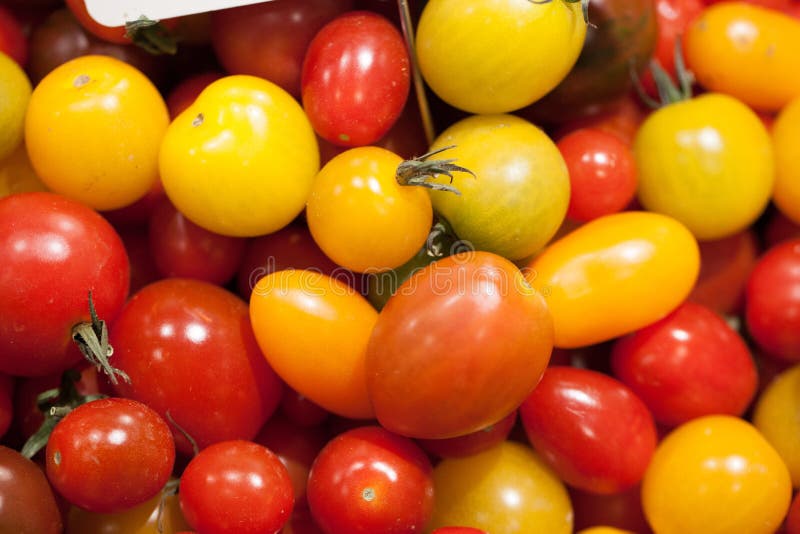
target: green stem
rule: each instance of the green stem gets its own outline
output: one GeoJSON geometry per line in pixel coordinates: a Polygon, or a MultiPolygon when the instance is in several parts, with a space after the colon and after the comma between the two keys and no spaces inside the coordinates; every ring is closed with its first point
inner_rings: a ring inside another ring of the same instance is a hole
{"type": "Polygon", "coordinates": [[[399,165],[396,171],[396,179],[399,184],[405,186],[420,186],[434,190],[451,192],[457,195],[461,194],[459,190],[451,185],[438,183],[439,182],[430,181],[441,175],[447,176],[452,184],[453,180],[453,172],[469,173],[472,177],[477,177],[471,170],[454,164],[455,159],[429,160],[430,157],[455,147],[451,145],[427,153],[421,156],[404,161],[399,165]]]}
{"type": "Polygon", "coordinates": [[[165,54],[174,55],[178,49],[174,38],[162,23],[158,21],[149,19],[145,15],[136,20],[126,22],[125,26],[126,32],[126,36],[136,45],[154,55],[160,55],[165,54]]]}
{"type": "Polygon", "coordinates": [[[119,384],[117,376],[121,377],[125,382],[130,383],[130,379],[125,372],[112,366],[108,361],[113,353],[113,347],[109,344],[107,327],[105,321],[99,320],[93,302],[91,290],[88,297],[91,323],[80,323],[73,327],[72,336],[81,352],[89,362],[95,365],[106,374],[114,385],[119,384]]]}

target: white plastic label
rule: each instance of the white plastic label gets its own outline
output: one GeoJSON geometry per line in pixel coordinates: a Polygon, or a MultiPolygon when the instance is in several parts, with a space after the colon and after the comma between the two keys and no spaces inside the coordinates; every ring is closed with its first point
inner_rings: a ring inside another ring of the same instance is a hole
{"type": "Polygon", "coordinates": [[[243,5],[254,4],[272,0],[85,0],[88,14],[102,25],[114,27],[123,25],[127,22],[136,20],[143,16],[153,20],[157,20],[228,8],[243,5]]]}

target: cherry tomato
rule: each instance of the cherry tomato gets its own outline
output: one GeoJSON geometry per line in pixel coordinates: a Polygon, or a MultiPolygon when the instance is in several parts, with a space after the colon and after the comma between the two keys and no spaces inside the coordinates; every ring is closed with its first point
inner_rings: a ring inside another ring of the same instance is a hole
{"type": "Polygon", "coordinates": [[[770,248],[781,242],[795,238],[800,238],[800,224],[794,222],[780,212],[776,210],[768,220],[763,232],[764,245],[768,248],[770,248]]]}
{"type": "Polygon", "coordinates": [[[649,212],[623,212],[602,217],[585,224],[549,246],[524,269],[527,280],[544,295],[555,324],[555,345],[564,348],[581,347],[609,340],[643,327],[663,317],[679,305],[689,293],[696,280],[699,269],[699,253],[696,241],[684,226],[670,217],[649,212]]]}
{"type": "Polygon", "coordinates": [[[12,401],[14,390],[14,382],[10,376],[4,374],[0,374],[0,438],[2,438],[6,433],[11,425],[14,412],[12,401]]]}
{"type": "Polygon", "coordinates": [[[778,454],[754,427],[742,419],[725,415],[704,416],[681,425],[661,441],[646,472],[642,487],[643,506],[648,522],[655,532],[667,534],[712,534],[730,532],[747,532],[753,534],[772,534],[779,527],[789,507],[791,496],[791,483],[788,470],[778,454]]]}
{"type": "Polygon", "coordinates": [[[496,423],[472,433],[448,439],[420,439],[416,442],[428,453],[443,458],[456,458],[469,456],[494,447],[508,437],[517,420],[517,409],[496,423]]]}
{"type": "Polygon", "coordinates": [[[57,423],[47,442],[46,455],[47,476],[54,488],[71,503],[90,511],[107,513],[124,510],[148,500],[161,491],[171,474],[175,458],[175,445],[168,425],[157,413],[141,403],[129,399],[105,398],[80,405],[57,423]]]}
{"type": "Polygon", "coordinates": [[[369,534],[376,533],[397,534],[421,531],[430,522],[434,501],[431,463],[421,449],[411,440],[395,435],[380,427],[368,426],[354,429],[339,435],[326,445],[313,463],[308,481],[308,501],[313,517],[326,534],[369,534]]]}
{"type": "Polygon", "coordinates": [[[754,361],[744,340],[716,313],[698,304],[686,302],[666,317],[616,342],[613,349],[612,364],[614,374],[634,391],[646,404],[660,424],[671,427],[701,416],[715,414],[742,415],[754,397],[758,382],[758,377],[754,361]]]}
{"type": "Polygon", "coordinates": [[[294,504],[294,500],[290,477],[286,469],[277,456],[265,447],[248,441],[235,440],[217,443],[203,450],[189,462],[181,477],[179,497],[182,511],[189,524],[199,532],[214,534],[233,532],[240,534],[257,534],[278,532],[289,518],[294,504]]]}
{"type": "Polygon", "coordinates": [[[293,423],[302,426],[315,426],[320,424],[328,418],[329,413],[324,409],[303,395],[286,386],[279,406],[281,413],[293,423]]]}
{"type": "Polygon", "coordinates": [[[106,514],[91,512],[73,506],[68,510],[66,518],[66,534],[179,534],[189,527],[180,510],[178,495],[168,495],[164,497],[160,492],[153,497],[141,504],[120,512],[106,514]]]}
{"type": "Polygon", "coordinates": [[[796,493],[793,499],[785,521],[785,528],[786,534],[800,534],[800,493],[796,493]]]}
{"type": "Polygon", "coordinates": [[[29,105],[31,96],[31,84],[27,76],[20,66],[11,58],[0,50],[0,93],[5,103],[0,110],[0,149],[0,160],[4,159],[13,153],[22,142],[23,138],[26,111],[29,105]]]}
{"type": "Polygon", "coordinates": [[[772,138],[776,161],[776,176],[773,200],[780,210],[797,224],[800,224],[800,176],[792,156],[800,145],[800,97],[793,100],[782,109],[775,122],[772,131],[772,138]]]}
{"type": "Polygon", "coordinates": [[[51,488],[44,474],[39,466],[16,451],[5,446],[0,446],[0,519],[0,531],[18,534],[59,534],[63,531],[62,519],[51,488]]]}
{"type": "Polygon", "coordinates": [[[212,71],[200,73],[184,79],[170,91],[166,99],[166,104],[168,108],[170,119],[173,120],[182,112],[192,104],[203,90],[213,82],[223,77],[221,73],[212,71]]]}
{"type": "Polygon", "coordinates": [[[601,113],[565,122],[555,129],[554,138],[560,139],[569,133],[578,129],[589,128],[606,132],[615,135],[630,146],[641,123],[645,117],[645,113],[640,103],[640,98],[633,91],[618,100],[615,105],[611,106],[601,113]]]}
{"type": "Polygon", "coordinates": [[[753,415],[753,424],[778,452],[789,469],[794,488],[800,486],[800,423],[796,416],[796,396],[800,383],[800,366],[796,365],[782,372],[769,383],[757,400],[753,415]]]}
{"type": "Polygon", "coordinates": [[[570,497],[574,512],[575,530],[599,525],[606,525],[643,534],[648,534],[652,532],[648,525],[643,512],[641,502],[640,487],[638,485],[628,490],[610,495],[603,495],[584,491],[574,488],[570,488],[570,497]]]}
{"type": "Polygon", "coordinates": [[[20,67],[24,67],[27,61],[28,51],[28,43],[19,21],[15,17],[13,13],[3,6],[0,6],[0,51],[15,60],[20,67]]]}

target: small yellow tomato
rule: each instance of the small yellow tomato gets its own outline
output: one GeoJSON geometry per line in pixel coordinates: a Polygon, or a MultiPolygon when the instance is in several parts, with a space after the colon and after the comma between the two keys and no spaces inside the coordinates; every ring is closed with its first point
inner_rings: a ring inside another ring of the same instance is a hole
{"type": "Polygon", "coordinates": [[[523,269],[527,279],[545,298],[554,321],[555,333],[555,346],[565,348],[579,347],[606,341],[641,328],[665,316],[681,303],[691,291],[699,272],[699,250],[697,242],[687,229],[672,218],[656,213],[631,211],[604,216],[585,224],[549,246],[523,269]]]}
{"type": "Polygon", "coordinates": [[[367,393],[365,362],[367,343],[378,314],[366,300],[349,285],[314,270],[298,270],[290,269],[269,274],[257,282],[250,299],[250,316],[257,342],[272,368],[290,387],[330,412],[350,418],[371,418],[374,414],[367,393]]]}
{"type": "Polygon", "coordinates": [[[700,84],[711,91],[728,94],[739,99],[753,108],[765,111],[777,111],[792,99],[800,95],[800,21],[776,10],[743,2],[720,2],[708,7],[688,25],[684,40],[687,65],[700,84]]]}
{"type": "Polygon", "coordinates": [[[796,365],[777,376],[761,394],[756,403],[753,419],[754,424],[781,456],[789,469],[794,487],[800,487],[800,365],[796,365]]]}
{"type": "Polygon", "coordinates": [[[277,85],[264,79],[246,75],[232,75],[213,82],[169,126],[161,146],[159,166],[165,191],[177,209],[195,224],[218,234],[243,237],[257,236],[275,232],[290,223],[304,208],[314,178],[319,168],[319,151],[315,135],[308,119],[297,101],[277,85]]]}
{"type": "Polygon", "coordinates": [[[773,534],[780,525],[789,507],[792,491],[789,472],[778,454],[761,434],[749,423],[736,417],[720,415],[702,417],[679,426],[659,444],[643,480],[642,493],[644,512],[651,527],[659,534],[773,534]]]}
{"type": "Polygon", "coordinates": [[[435,500],[433,516],[430,529],[451,525],[470,526],[495,534],[568,534],[572,532],[573,514],[569,496],[563,483],[533,450],[522,444],[506,441],[486,451],[466,457],[444,459],[435,467],[433,472],[435,500]]]}
{"type": "Polygon", "coordinates": [[[345,151],[329,161],[316,176],[307,204],[306,215],[309,229],[315,241],[327,256],[343,267],[359,272],[376,272],[398,267],[414,256],[424,244],[431,228],[433,215],[430,198],[422,187],[400,185],[396,178],[397,167],[403,162],[401,157],[386,149],[377,147],[359,147],[345,151]]]}
{"type": "Polygon", "coordinates": [[[781,212],[796,223],[800,225],[800,167],[797,160],[800,153],[800,98],[799,96],[782,109],[773,125],[772,136],[776,162],[776,176],[773,194],[774,202],[781,212]]]}
{"type": "Polygon", "coordinates": [[[0,198],[12,194],[24,192],[44,191],[48,190],[36,174],[32,167],[24,144],[20,144],[12,154],[0,161],[0,198]]]}
{"type": "Polygon", "coordinates": [[[695,98],[670,104],[652,113],[642,124],[636,135],[633,146],[638,172],[638,198],[646,209],[671,216],[686,225],[699,240],[721,239],[741,231],[752,224],[766,208],[772,193],[775,167],[770,137],[764,125],[754,112],[740,101],[726,95],[710,93],[695,98]]]}
{"type": "Polygon", "coordinates": [[[24,121],[32,90],[30,81],[24,71],[12,58],[0,51],[0,161],[8,156],[22,143],[24,128],[24,121]]]}
{"type": "Polygon", "coordinates": [[[146,194],[158,177],[158,154],[161,141],[169,122],[168,112],[163,99],[156,88],[145,75],[127,63],[111,57],[90,55],[76,58],[61,65],[49,73],[33,91],[25,120],[25,141],[31,162],[37,174],[49,189],[100,210],[117,209],[131,204],[146,194]]]}

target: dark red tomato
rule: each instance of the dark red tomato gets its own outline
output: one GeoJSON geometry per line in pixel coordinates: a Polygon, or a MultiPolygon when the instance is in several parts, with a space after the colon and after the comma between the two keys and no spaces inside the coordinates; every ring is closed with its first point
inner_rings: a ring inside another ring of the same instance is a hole
{"type": "Polygon", "coordinates": [[[54,488],[71,503],[89,511],[105,513],[125,510],[148,500],[160,492],[169,479],[175,461],[175,446],[169,426],[158,414],[143,404],[129,399],[105,398],[80,405],[58,422],[48,440],[46,451],[47,476],[54,488]]]}
{"type": "Polygon", "coordinates": [[[636,192],[637,179],[635,162],[631,149],[615,135],[597,129],[579,129],[568,134],[557,142],[557,146],[567,165],[570,181],[570,198],[567,216],[576,221],[588,221],[601,216],[621,211],[630,203],[636,192]]]}
{"type": "Polygon", "coordinates": [[[800,224],[796,223],[777,210],[775,210],[769,219],[765,228],[763,236],[766,248],[770,248],[784,241],[795,238],[800,238],[800,224]]]}
{"type": "Polygon", "coordinates": [[[796,493],[791,503],[785,522],[785,534],[800,534],[800,493],[796,493]]]}
{"type": "Polygon", "coordinates": [[[652,532],[648,525],[642,508],[640,492],[640,485],[630,489],[610,495],[600,495],[569,487],[570,498],[572,503],[574,516],[574,530],[577,531],[599,525],[612,527],[642,534],[648,534],[652,532]]]}
{"type": "Polygon", "coordinates": [[[162,278],[154,259],[150,251],[150,242],[148,230],[146,226],[142,227],[126,227],[119,230],[119,234],[125,246],[130,262],[130,293],[133,294],[137,292],[145,286],[162,278]]]}
{"type": "Polygon", "coordinates": [[[233,440],[215,444],[203,450],[189,462],[181,477],[179,497],[182,511],[188,523],[199,532],[211,534],[233,533],[240,534],[261,534],[278,532],[290,517],[294,502],[292,486],[288,472],[277,456],[268,449],[255,443],[239,440],[233,440]]]}
{"type": "Polygon", "coordinates": [[[506,440],[517,420],[517,411],[515,410],[498,422],[485,428],[466,435],[452,438],[435,440],[427,439],[416,440],[418,444],[428,453],[441,458],[459,458],[473,455],[489,449],[506,440]]]}
{"type": "Polygon", "coordinates": [[[292,516],[281,532],[281,534],[325,534],[314,520],[306,502],[296,503],[292,516]]]}
{"type": "Polygon", "coordinates": [[[633,142],[634,137],[645,117],[645,112],[641,106],[640,97],[633,92],[630,92],[601,114],[580,118],[566,122],[556,129],[553,137],[558,140],[571,132],[579,129],[590,128],[604,131],[616,135],[630,147],[633,142]]]}
{"type": "Polygon", "coordinates": [[[519,411],[525,432],[533,446],[564,482],[574,487],[599,494],[611,494],[627,490],[640,482],[656,447],[657,435],[652,415],[636,394],[621,382],[599,372],[569,367],[550,367],[545,372],[541,381],[533,392],[521,405],[519,411]]]}
{"type": "Polygon", "coordinates": [[[434,530],[431,534],[489,534],[485,531],[480,529],[469,527],[462,527],[450,526],[448,527],[441,527],[434,530]]]}
{"type": "MultiPolygon", "coordinates": [[[[257,344],[250,324],[247,305],[239,298],[222,288],[205,282],[183,279],[165,279],[145,287],[131,298],[112,327],[110,337],[115,349],[112,363],[130,375],[131,383],[120,383],[117,390],[120,395],[138,400],[148,405],[166,418],[166,413],[203,448],[215,442],[234,439],[252,439],[276,409],[282,393],[282,383],[267,363],[257,344]]],[[[192,453],[192,446],[177,428],[173,428],[178,449],[185,453],[192,453]]]]}
{"type": "Polygon", "coordinates": [[[328,418],[330,413],[303,395],[299,393],[287,385],[284,388],[284,392],[280,402],[280,410],[283,415],[294,424],[301,426],[315,426],[320,424],[328,418]]]}
{"type": "Polygon", "coordinates": [[[62,519],[50,486],[41,468],[15,450],[0,445],[0,532],[18,534],[61,534],[63,530],[62,519]]]}
{"type": "Polygon", "coordinates": [[[166,97],[166,103],[169,111],[170,119],[174,119],[184,110],[191,105],[200,93],[210,84],[223,76],[220,72],[203,72],[184,79],[175,86],[166,97]]]}
{"type": "Polygon", "coordinates": [[[128,294],[129,278],[129,264],[123,243],[109,223],[94,211],[84,205],[55,194],[41,192],[11,195],[0,200],[0,256],[3,266],[0,270],[0,371],[14,375],[37,376],[60,372],[81,360],[81,355],[72,339],[73,326],[90,320],[88,297],[90,290],[99,318],[110,322],[117,316],[128,294]]]}
{"type": "Polygon", "coordinates": [[[758,378],[754,361],[744,340],[715,312],[698,304],[686,302],[664,318],[630,335],[617,340],[612,350],[612,365],[615,375],[634,391],[650,409],[657,422],[668,427],[673,427],[700,416],[716,414],[741,415],[749,405],[756,393],[758,378]]]}
{"type": "Polygon", "coordinates": [[[247,242],[245,238],[219,235],[203,228],[190,221],[172,205],[168,198],[164,198],[154,211],[149,224],[150,249],[159,272],[165,277],[179,277],[196,279],[219,285],[223,285],[233,277],[239,268],[247,242]]]}
{"type": "Polygon", "coordinates": [[[688,299],[711,309],[721,314],[735,314],[740,312],[744,303],[745,288],[749,275],[756,263],[758,254],[758,244],[754,232],[750,229],[719,240],[699,242],[701,261],[698,279],[688,299]]]}
{"type": "Polygon", "coordinates": [[[276,83],[299,100],[302,65],[308,45],[322,27],[337,16],[351,9],[353,0],[277,0],[268,2],[216,11],[211,16],[211,37],[213,48],[222,66],[231,74],[248,74],[258,76],[276,83]]]}
{"type": "Polygon", "coordinates": [[[10,10],[0,4],[0,52],[4,53],[16,61],[22,67],[26,65],[28,54],[28,45],[26,37],[19,22],[10,10]]]}
{"type": "Polygon", "coordinates": [[[367,426],[354,429],[339,435],[326,445],[314,461],[308,481],[307,496],[312,515],[326,534],[397,534],[422,531],[432,516],[434,498],[431,464],[421,449],[411,440],[394,434],[378,426],[367,426]]]}
{"type": "Polygon", "coordinates": [[[101,212],[104,217],[118,230],[131,228],[137,230],[147,226],[155,209],[166,197],[162,182],[158,178],[145,195],[136,201],[129,205],[121,208],[101,212]]]}
{"type": "Polygon", "coordinates": [[[14,390],[14,380],[9,376],[4,374],[0,374],[0,438],[2,438],[10,428],[14,413],[12,401],[14,390]]]}
{"type": "Polygon", "coordinates": [[[385,135],[398,119],[406,103],[410,86],[409,59],[405,42],[399,31],[389,20],[375,13],[364,11],[354,11],[342,15],[325,25],[316,35],[308,47],[303,66],[301,84],[303,106],[316,132],[333,144],[351,147],[373,144],[385,135]]]}
{"type": "Polygon", "coordinates": [[[748,331],[757,343],[770,355],[788,361],[800,361],[800,238],[795,238],[776,245],[760,257],[748,280],[746,291],[745,319],[748,331]]]}

